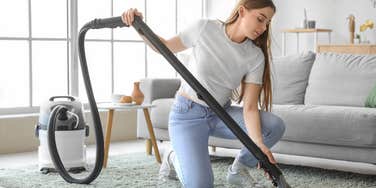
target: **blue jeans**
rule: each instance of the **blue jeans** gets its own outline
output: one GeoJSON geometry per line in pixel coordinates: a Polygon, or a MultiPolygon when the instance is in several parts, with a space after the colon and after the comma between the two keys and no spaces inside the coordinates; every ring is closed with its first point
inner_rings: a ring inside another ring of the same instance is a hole
{"type": "MultiPolygon", "coordinates": [[[[175,155],[173,161],[175,169],[181,182],[185,188],[212,188],[214,180],[210,160],[208,148],[208,142],[209,136],[231,139],[238,139],[210,108],[194,102],[182,96],[177,95],[169,116],[169,133],[175,155]]],[[[283,121],[278,117],[270,112],[260,111],[261,125],[264,144],[270,148],[281,138],[284,132],[285,128],[283,121]]],[[[243,117],[243,108],[234,106],[229,101],[224,107],[227,112],[238,124],[246,133],[245,123],[243,117]]],[[[240,162],[250,167],[256,167],[258,160],[243,146],[238,156],[240,162]]]]}

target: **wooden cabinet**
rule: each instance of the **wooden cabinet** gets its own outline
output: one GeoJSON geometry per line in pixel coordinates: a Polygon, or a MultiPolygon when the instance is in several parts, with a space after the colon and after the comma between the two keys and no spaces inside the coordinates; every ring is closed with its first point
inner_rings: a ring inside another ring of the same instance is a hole
{"type": "Polygon", "coordinates": [[[317,52],[329,52],[340,53],[359,54],[376,54],[376,45],[366,44],[348,44],[344,45],[318,45],[317,48],[317,52]]]}

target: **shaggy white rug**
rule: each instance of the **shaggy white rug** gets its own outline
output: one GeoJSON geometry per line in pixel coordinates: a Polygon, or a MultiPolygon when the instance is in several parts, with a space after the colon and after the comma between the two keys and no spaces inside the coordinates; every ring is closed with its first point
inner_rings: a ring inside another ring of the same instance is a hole
{"type": "MultiPolygon", "coordinates": [[[[45,175],[39,172],[37,166],[30,166],[20,169],[2,169],[0,166],[0,187],[11,188],[40,188],[63,187],[70,188],[93,187],[100,188],[121,187],[128,188],[143,187],[141,188],[154,187],[168,188],[175,187],[181,187],[179,181],[172,180],[162,183],[158,181],[158,176],[159,164],[157,164],[153,156],[146,156],[144,152],[119,156],[110,157],[108,167],[102,171],[100,176],[89,185],[79,185],[66,183],[57,173],[52,173],[45,175]]],[[[287,181],[292,187],[305,188],[351,188],[358,187],[367,188],[371,187],[376,188],[376,176],[326,170],[315,168],[285,165],[280,165],[281,168],[287,181]]],[[[232,187],[227,184],[225,179],[228,166],[232,163],[232,158],[228,158],[212,157],[212,163],[215,179],[215,187],[232,187]]],[[[265,178],[261,170],[252,169],[251,174],[259,181],[267,187],[272,187],[270,181],[265,178]]]]}

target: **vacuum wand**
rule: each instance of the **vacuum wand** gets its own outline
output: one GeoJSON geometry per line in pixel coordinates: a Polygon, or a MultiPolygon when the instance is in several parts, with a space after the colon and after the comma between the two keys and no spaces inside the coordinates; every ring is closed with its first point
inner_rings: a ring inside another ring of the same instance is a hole
{"type": "Polygon", "coordinates": [[[146,37],[149,41],[165,58],[191,87],[197,92],[198,98],[206,102],[206,103],[218,116],[234,134],[253,155],[258,159],[260,163],[260,167],[264,169],[268,173],[272,179],[273,185],[281,188],[290,187],[286,182],[279,168],[275,165],[270,162],[267,157],[257,146],[250,138],[239,126],[236,122],[215,99],[199,82],[180,61],[176,57],[160,40],[158,36],[154,34],[152,30],[144,23],[140,17],[135,16],[134,21],[132,25],[138,32],[146,37]]]}

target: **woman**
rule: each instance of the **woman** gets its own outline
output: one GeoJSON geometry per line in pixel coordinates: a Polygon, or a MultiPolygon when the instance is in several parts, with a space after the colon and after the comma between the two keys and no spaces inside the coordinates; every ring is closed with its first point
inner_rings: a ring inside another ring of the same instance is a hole
{"type": "MultiPolygon", "coordinates": [[[[182,51],[188,48],[193,48],[194,61],[191,65],[190,71],[224,108],[249,136],[268,158],[271,163],[275,164],[276,162],[269,148],[273,146],[283,135],[285,127],[281,119],[270,112],[272,95],[271,90],[269,36],[269,30],[270,22],[275,12],[275,6],[271,0],[240,0],[234,9],[228,20],[224,23],[216,20],[200,20],[176,36],[168,40],[160,38],[163,43],[174,53],[182,51]],[[243,107],[231,106],[231,98],[239,103],[243,101],[243,107]]],[[[160,176],[171,178],[175,177],[175,169],[181,183],[187,188],[200,188],[213,187],[213,176],[208,149],[208,140],[209,136],[231,139],[238,139],[207,105],[204,101],[200,100],[193,89],[184,81],[176,95],[169,117],[169,135],[174,149],[164,154],[164,159],[160,171],[160,176]]],[[[227,179],[228,183],[248,186],[256,186],[246,169],[257,166],[258,160],[244,147],[236,157],[232,165],[228,168],[227,179]]],[[[135,9],[129,9],[122,14],[124,24],[132,24],[134,15],[143,16],[135,9]]]]}

